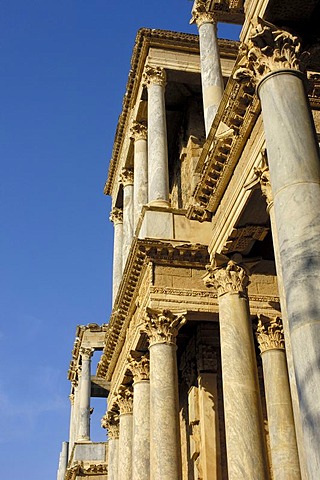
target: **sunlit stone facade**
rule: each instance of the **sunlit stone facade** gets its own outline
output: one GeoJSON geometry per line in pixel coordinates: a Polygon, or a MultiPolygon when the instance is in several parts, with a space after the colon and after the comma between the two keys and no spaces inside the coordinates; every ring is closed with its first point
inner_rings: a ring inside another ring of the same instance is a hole
{"type": "Polygon", "coordinates": [[[124,102],[118,126],[104,194],[112,196],[111,218],[114,224],[113,309],[108,324],[101,326],[93,324],[78,328],[69,375],[71,383],[71,412],[69,450],[64,442],[59,465],[58,480],[96,479],[101,480],[318,480],[320,473],[320,380],[319,357],[320,333],[320,167],[318,138],[320,134],[320,90],[319,1],[285,0],[195,0],[190,17],[200,35],[143,29],[137,34],[124,102]],[[93,443],[90,439],[90,400],[92,396],[106,396],[106,411],[101,424],[107,431],[107,442],[93,443]],[[217,22],[241,24],[241,43],[217,38],[217,22]],[[94,349],[102,352],[95,376],[90,370],[90,358],[94,349]]]}

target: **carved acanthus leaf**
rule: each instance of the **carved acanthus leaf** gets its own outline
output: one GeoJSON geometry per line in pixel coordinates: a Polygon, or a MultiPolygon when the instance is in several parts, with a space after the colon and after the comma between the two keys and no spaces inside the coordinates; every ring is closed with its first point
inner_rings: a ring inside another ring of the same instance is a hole
{"type": "Polygon", "coordinates": [[[285,348],[283,329],[281,318],[279,317],[270,318],[260,314],[258,316],[258,324],[256,334],[260,349],[261,353],[269,350],[276,349],[284,350],[285,348]]]}
{"type": "Polygon", "coordinates": [[[133,394],[132,387],[128,386],[124,386],[122,385],[119,389],[118,394],[116,400],[119,406],[120,414],[130,414],[132,413],[133,403],[133,394]]]}
{"type": "Polygon", "coordinates": [[[101,424],[102,428],[108,429],[108,437],[111,439],[118,439],[119,437],[119,417],[118,413],[112,410],[110,410],[103,416],[101,420],[101,424]]]}
{"type": "Polygon", "coordinates": [[[148,355],[144,355],[137,359],[131,357],[130,359],[129,370],[132,372],[134,380],[134,384],[145,380],[149,380],[149,357],[148,355]]]}
{"type": "Polygon", "coordinates": [[[146,65],[144,70],[143,77],[143,81],[144,85],[148,87],[151,85],[159,85],[163,87],[165,87],[166,83],[166,73],[164,68],[157,66],[158,67],[153,67],[149,65],[146,65]]]}
{"type": "Polygon", "coordinates": [[[255,177],[259,180],[261,191],[267,202],[267,206],[268,210],[272,207],[273,203],[273,198],[270,180],[270,173],[268,165],[267,158],[266,150],[264,149],[261,153],[262,158],[259,167],[254,168],[254,173],[255,177]]]}
{"type": "Polygon", "coordinates": [[[130,137],[136,141],[139,140],[146,140],[147,138],[147,128],[146,124],[141,122],[135,121],[133,121],[130,131],[130,137]]]}
{"type": "Polygon", "coordinates": [[[133,185],[133,179],[134,175],[133,174],[133,170],[128,168],[123,168],[120,175],[120,181],[123,185],[124,187],[128,186],[133,185]]]}
{"type": "Polygon", "coordinates": [[[185,319],[186,312],[178,312],[174,313],[168,310],[156,311],[147,307],[146,325],[145,326],[146,332],[149,336],[150,346],[160,343],[174,344],[179,330],[186,322],[186,317],[185,319]]]}
{"type": "Polygon", "coordinates": [[[256,84],[269,73],[285,69],[290,69],[298,71],[303,71],[305,67],[306,58],[309,54],[301,51],[301,43],[299,38],[286,31],[281,29],[261,18],[258,18],[257,26],[253,28],[253,31],[247,45],[242,45],[243,58],[234,76],[238,80],[245,80],[252,79],[256,84]]]}
{"type": "Polygon", "coordinates": [[[247,296],[247,287],[249,284],[249,278],[247,269],[231,260],[229,260],[226,266],[208,265],[206,268],[208,272],[204,279],[205,285],[208,287],[216,288],[218,296],[221,296],[228,293],[236,294],[237,293],[247,296]]]}
{"type": "Polygon", "coordinates": [[[110,214],[110,221],[111,221],[115,224],[123,223],[123,210],[119,208],[114,207],[111,211],[110,214]]]}
{"type": "Polygon", "coordinates": [[[217,21],[216,15],[212,12],[209,12],[207,8],[207,4],[206,0],[196,0],[194,4],[194,6],[192,10],[192,17],[190,21],[190,24],[196,23],[196,24],[198,28],[205,23],[216,23],[217,21]]]}
{"type": "Polygon", "coordinates": [[[80,351],[80,355],[81,353],[82,360],[90,360],[94,352],[94,349],[92,348],[81,348],[80,351]]]}

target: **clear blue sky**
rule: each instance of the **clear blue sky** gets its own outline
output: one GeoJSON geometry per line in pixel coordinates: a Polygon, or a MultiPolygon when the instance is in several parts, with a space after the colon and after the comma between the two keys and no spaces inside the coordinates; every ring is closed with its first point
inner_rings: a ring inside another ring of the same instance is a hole
{"type": "MultiPolygon", "coordinates": [[[[1,114],[0,144],[1,172],[0,203],[1,240],[0,315],[0,449],[1,477],[13,480],[55,480],[61,442],[68,438],[69,408],[69,384],[66,378],[76,326],[93,322],[100,324],[108,321],[111,295],[112,231],[109,220],[110,202],[102,193],[125,88],[136,31],[141,27],[160,28],[197,33],[195,26],[189,26],[191,2],[184,0],[123,0],[1,0],[0,5],[0,46],[2,55],[0,80],[1,114]]],[[[221,25],[219,36],[227,38],[237,38],[237,31],[221,25]]],[[[104,433],[94,432],[96,441],[104,438],[104,433]]],[[[94,421],[99,423],[99,414],[94,421]]]]}

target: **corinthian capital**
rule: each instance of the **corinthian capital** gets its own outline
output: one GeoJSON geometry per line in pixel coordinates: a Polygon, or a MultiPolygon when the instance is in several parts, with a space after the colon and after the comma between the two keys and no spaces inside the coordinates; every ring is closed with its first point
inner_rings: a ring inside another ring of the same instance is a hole
{"type": "Polygon", "coordinates": [[[243,296],[247,296],[247,287],[249,284],[248,270],[231,260],[224,266],[213,266],[209,265],[206,267],[208,272],[204,280],[207,287],[214,287],[217,291],[218,297],[228,293],[235,294],[242,294],[243,296]]]}
{"type": "Polygon", "coordinates": [[[114,225],[121,223],[123,223],[123,210],[115,207],[111,210],[109,219],[114,223],[114,225]]]}
{"type": "Polygon", "coordinates": [[[108,429],[108,437],[111,439],[118,439],[119,437],[119,416],[116,412],[112,411],[108,411],[102,418],[101,420],[101,424],[102,428],[108,429]]]}
{"type": "Polygon", "coordinates": [[[175,340],[179,330],[186,322],[186,317],[185,319],[186,312],[180,312],[174,313],[168,310],[156,311],[149,308],[147,309],[146,326],[146,331],[149,337],[150,346],[161,343],[171,344],[175,344],[175,340]]]}
{"type": "Polygon", "coordinates": [[[135,359],[131,358],[130,360],[129,368],[133,375],[134,380],[134,384],[145,380],[149,380],[149,357],[146,355],[139,358],[140,359],[135,359]]]}
{"type": "Polygon", "coordinates": [[[127,414],[132,413],[133,403],[133,396],[132,387],[128,386],[121,386],[118,392],[117,398],[116,400],[119,406],[120,414],[127,414]]]}
{"type": "Polygon", "coordinates": [[[192,12],[192,17],[190,21],[190,24],[196,23],[196,24],[198,28],[205,23],[216,23],[217,21],[216,17],[214,13],[208,11],[206,4],[207,4],[206,0],[196,0],[193,7],[192,12]]]}
{"type": "Polygon", "coordinates": [[[163,87],[165,87],[166,83],[166,73],[164,68],[157,66],[158,67],[153,67],[149,65],[146,65],[145,68],[143,75],[143,83],[148,87],[151,85],[159,85],[163,87]]]}
{"type": "Polygon", "coordinates": [[[269,318],[263,315],[258,315],[258,324],[256,334],[259,345],[261,353],[273,349],[284,350],[285,347],[282,322],[280,317],[269,318]]]}
{"type": "Polygon", "coordinates": [[[308,54],[301,52],[301,46],[300,39],[287,31],[283,30],[258,17],[258,25],[254,27],[250,38],[248,44],[242,46],[244,56],[239,68],[235,73],[235,77],[239,80],[245,80],[251,78],[254,82],[258,83],[268,74],[277,71],[291,69],[289,70],[303,71],[305,61],[308,54]]]}
{"type": "Polygon", "coordinates": [[[120,175],[120,180],[124,187],[128,186],[133,185],[133,170],[128,168],[123,168],[120,175]]]}
{"type": "Polygon", "coordinates": [[[131,137],[134,141],[141,140],[146,140],[147,138],[147,126],[143,123],[137,121],[133,121],[130,131],[130,139],[131,137]]]}
{"type": "Polygon", "coordinates": [[[93,348],[81,348],[80,351],[81,356],[83,360],[90,360],[91,356],[92,357],[94,350],[93,348]]]}

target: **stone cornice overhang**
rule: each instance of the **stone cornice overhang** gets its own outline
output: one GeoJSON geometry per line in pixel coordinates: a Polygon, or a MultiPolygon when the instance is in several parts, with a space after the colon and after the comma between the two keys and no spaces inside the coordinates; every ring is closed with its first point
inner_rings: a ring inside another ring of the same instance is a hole
{"type": "MultiPolygon", "coordinates": [[[[146,58],[150,47],[166,48],[171,50],[175,49],[182,52],[194,53],[199,55],[199,39],[198,35],[162,30],[156,30],[144,28],[138,30],[131,60],[131,66],[122,105],[122,111],[119,118],[116,130],[111,160],[109,166],[108,177],[104,189],[104,194],[111,195],[113,186],[115,179],[115,175],[123,141],[123,135],[129,120],[129,115],[136,98],[136,93],[141,82],[141,77],[146,58]]],[[[223,39],[219,39],[219,46],[221,55],[226,58],[236,58],[239,46],[239,42],[223,39]]]]}
{"type": "Polygon", "coordinates": [[[106,344],[101,358],[97,368],[97,375],[105,378],[110,381],[114,369],[125,339],[126,331],[132,315],[136,308],[135,299],[140,287],[144,272],[149,262],[165,265],[175,265],[189,267],[199,267],[204,268],[209,261],[209,256],[207,246],[198,244],[182,244],[178,242],[167,242],[156,240],[146,239],[144,240],[135,238],[130,252],[130,256],[127,262],[111,316],[109,323],[109,329],[106,338],[106,344]]]}
{"type": "MultiPolygon", "coordinates": [[[[254,86],[249,83],[245,84],[234,79],[232,74],[227,85],[217,113],[199,159],[197,170],[200,175],[200,180],[193,195],[187,214],[188,218],[200,221],[209,220],[217,208],[243,150],[245,144],[249,137],[261,110],[260,103],[256,94],[254,86]],[[219,134],[218,128],[222,122],[231,129],[225,134],[219,134]]],[[[238,69],[236,61],[234,72],[238,69]]]]}
{"type": "Polygon", "coordinates": [[[82,476],[87,478],[87,476],[92,476],[93,478],[98,475],[104,475],[108,475],[108,467],[107,463],[93,463],[87,464],[82,461],[79,461],[71,467],[67,469],[65,476],[65,480],[75,480],[77,476],[82,476]]]}

